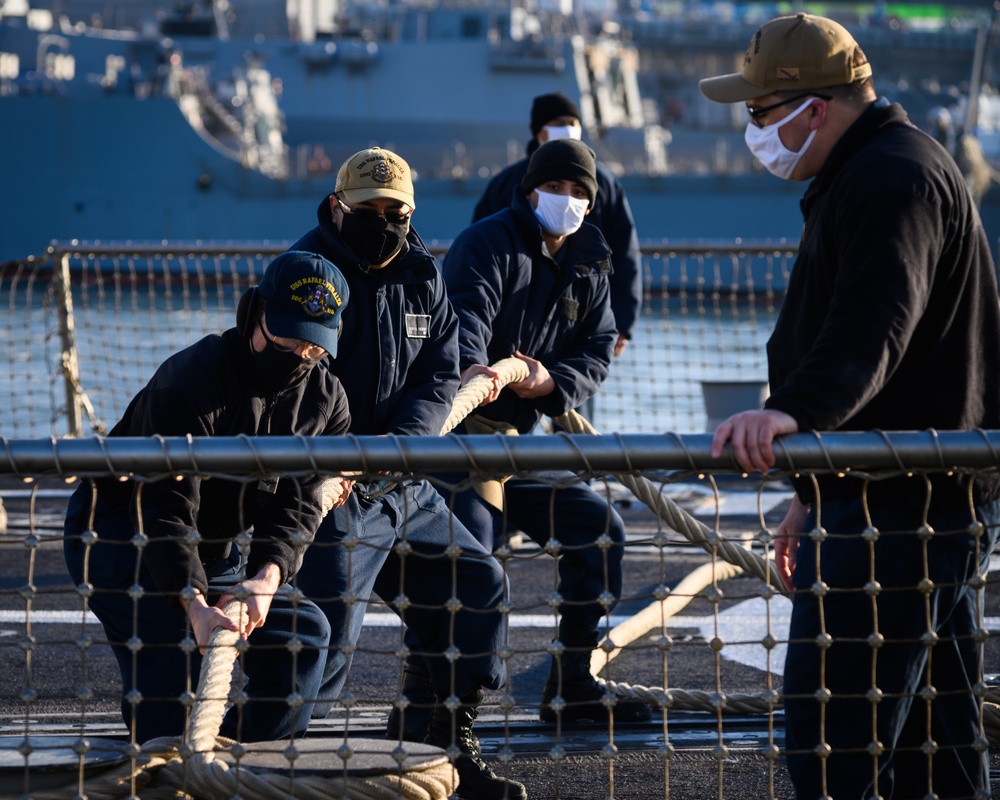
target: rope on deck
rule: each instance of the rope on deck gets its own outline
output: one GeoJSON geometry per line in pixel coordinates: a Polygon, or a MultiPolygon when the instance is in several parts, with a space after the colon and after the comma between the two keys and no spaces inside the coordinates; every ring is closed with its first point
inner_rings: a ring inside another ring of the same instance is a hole
{"type": "MultiPolygon", "coordinates": [[[[644,477],[626,473],[617,473],[613,476],[625,486],[674,530],[715,558],[720,557],[727,562],[760,579],[770,588],[785,595],[789,595],[772,560],[764,558],[736,542],[728,540],[712,530],[679,507],[651,481],[644,477]]],[[[568,433],[599,435],[598,431],[583,417],[574,410],[569,411],[553,420],[568,433]]]]}
{"type": "MultiPolygon", "coordinates": [[[[787,594],[773,562],[758,555],[741,544],[724,539],[682,509],[646,478],[628,473],[617,473],[615,477],[675,531],[713,556],[713,561],[695,570],[665,600],[655,602],[613,630],[607,638],[616,645],[612,651],[596,648],[591,656],[592,672],[595,676],[628,644],[644,636],[682,608],[707,586],[745,572],[763,580],[769,597],[772,590],[787,594]]],[[[639,699],[665,709],[711,711],[724,707],[731,713],[768,713],[781,704],[778,692],[767,692],[756,695],[722,695],[706,692],[645,686],[603,681],[609,691],[619,697],[639,699]]],[[[442,429],[442,434],[447,433],[476,408],[492,389],[492,378],[478,374],[458,391],[451,414],[442,429]]],[[[507,358],[491,366],[500,376],[501,385],[525,379],[528,374],[527,365],[518,358],[507,358]]],[[[598,431],[578,412],[571,410],[553,419],[565,432],[599,435],[598,431]]]]}
{"type": "MultiPolygon", "coordinates": [[[[458,784],[456,772],[450,762],[377,776],[353,777],[349,776],[291,775],[272,771],[257,773],[243,765],[231,765],[215,757],[218,752],[227,750],[237,743],[219,736],[232,683],[240,636],[238,632],[215,629],[203,658],[198,687],[188,725],[186,743],[175,737],[155,739],[144,744],[136,758],[121,767],[86,781],[86,796],[91,800],[115,800],[142,795],[143,800],[194,798],[201,800],[286,800],[290,798],[368,800],[445,800],[453,794],[458,784]]],[[[233,599],[221,609],[236,624],[246,617],[246,603],[233,599]]],[[[38,800],[60,800],[67,795],[63,792],[31,795],[38,800]]]]}
{"type": "MultiPolygon", "coordinates": [[[[644,636],[678,612],[707,586],[745,572],[763,581],[767,598],[774,592],[790,596],[779,575],[775,564],[740,544],[725,539],[679,507],[647,478],[629,473],[615,473],[615,477],[672,529],[713,556],[713,561],[694,571],[664,600],[655,602],[611,631],[608,638],[614,645],[610,651],[598,648],[591,653],[592,673],[596,676],[628,644],[644,636]],[[721,558],[724,563],[715,562],[716,557],[721,558]]],[[[745,714],[769,714],[782,707],[781,694],[776,690],[750,694],[695,691],[638,685],[599,679],[613,695],[624,698],[638,699],[667,710],[703,711],[745,714]]],[[[440,433],[449,433],[491,393],[493,378],[478,374],[458,391],[451,412],[440,433]]],[[[983,727],[991,745],[1000,745],[1000,689],[998,696],[983,704],[983,727]]],[[[491,365],[499,375],[502,386],[525,379],[528,375],[527,364],[513,356],[491,365]]],[[[553,419],[567,433],[601,435],[579,412],[571,410],[553,419]]]]}

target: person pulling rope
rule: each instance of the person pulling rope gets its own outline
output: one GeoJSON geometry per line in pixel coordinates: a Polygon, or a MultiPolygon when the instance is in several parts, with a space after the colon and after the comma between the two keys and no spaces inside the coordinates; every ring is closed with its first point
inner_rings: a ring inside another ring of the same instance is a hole
{"type": "MultiPolygon", "coordinates": [[[[199,800],[287,800],[295,798],[369,800],[401,799],[406,800],[446,800],[457,788],[457,774],[442,750],[440,759],[429,759],[423,766],[376,775],[346,775],[288,774],[272,771],[260,773],[240,763],[239,755],[233,765],[220,757],[237,749],[252,754],[254,745],[243,745],[219,736],[239,651],[240,633],[216,628],[205,653],[185,738],[163,737],[146,742],[132,761],[86,781],[86,796],[92,800],[114,800],[141,795],[144,800],[195,798],[199,800]]],[[[235,599],[224,606],[222,612],[235,623],[246,617],[246,603],[235,599]]],[[[60,800],[66,796],[65,790],[51,793],[31,793],[36,800],[60,800]]],[[[350,740],[351,749],[359,752],[363,740],[350,740]]],[[[289,741],[286,753],[294,752],[295,742],[289,741]]],[[[295,762],[289,757],[289,772],[295,762]]]]}

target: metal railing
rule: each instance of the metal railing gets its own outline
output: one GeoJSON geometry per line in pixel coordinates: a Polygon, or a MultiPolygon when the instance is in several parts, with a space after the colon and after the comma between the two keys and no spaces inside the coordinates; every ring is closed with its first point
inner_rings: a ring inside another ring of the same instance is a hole
{"type": "MultiPolygon", "coordinates": [[[[27,795],[55,787],[58,763],[41,772],[31,766],[55,733],[73,745],[61,773],[78,796],[99,795],[107,777],[82,762],[104,735],[120,743],[130,735],[120,719],[110,651],[90,611],[103,590],[87,582],[75,585],[53,564],[52,551],[66,543],[61,526],[67,484],[84,477],[131,478],[138,487],[181,474],[242,482],[264,474],[297,480],[319,473],[359,472],[404,482],[428,478],[448,500],[467,486],[434,482],[439,473],[512,474],[545,480],[551,470],[567,469],[590,481],[629,521],[624,553],[625,584],[619,608],[602,622],[601,677],[618,697],[642,697],[653,705],[654,719],[640,725],[593,725],[583,732],[537,722],[541,684],[548,666],[558,605],[550,556],[560,554],[560,518],[545,519],[549,540],[519,548],[504,545],[496,553],[511,588],[496,611],[507,620],[508,683],[487,696],[476,729],[492,767],[527,784],[530,797],[636,796],[628,788],[642,785],[641,797],[682,798],[693,796],[736,797],[791,797],[782,710],[791,605],[768,581],[728,566],[723,545],[733,544],[767,560],[789,497],[786,478],[851,474],[872,484],[903,476],[921,486],[948,474],[990,480],[1000,469],[1000,431],[799,434],[778,439],[773,473],[738,477],[729,453],[713,459],[708,434],[511,437],[494,436],[0,439],[0,481],[18,478],[27,489],[13,495],[8,555],[0,572],[10,589],[0,593],[3,625],[18,628],[0,651],[8,686],[0,694],[0,738],[24,758],[22,771],[12,753],[0,786],[27,795]],[[659,493],[711,528],[709,546],[692,546],[686,535],[643,506],[608,475],[648,480],[659,493]]],[[[365,636],[350,648],[355,664],[330,717],[311,721],[308,739],[280,743],[266,769],[289,772],[306,793],[311,779],[297,760],[304,753],[320,755],[328,776],[341,777],[372,738],[383,736],[385,715],[399,694],[398,678],[407,651],[392,597],[352,598],[367,605],[365,636]]],[[[982,612],[995,606],[996,583],[976,571],[962,579],[980,596],[974,632],[980,663],[970,682],[975,702],[987,705],[976,743],[1000,741],[983,657],[998,621],[982,612]]],[[[882,675],[873,667],[895,641],[890,619],[877,618],[879,629],[848,641],[871,647],[871,690],[862,701],[873,722],[883,712],[882,675]]],[[[855,590],[826,586],[818,555],[819,580],[795,594],[833,606],[852,592],[871,604],[880,591],[874,558],[872,580],[855,590]]],[[[126,762],[116,768],[151,794],[159,785],[138,752],[121,747],[126,762]]],[[[882,530],[885,543],[907,537],[916,544],[969,533],[965,524],[956,529],[882,530]]],[[[941,787],[933,747],[917,767],[928,787],[941,787]]],[[[252,745],[240,745],[225,756],[243,761],[244,779],[253,779],[252,745]]],[[[190,743],[158,754],[179,770],[192,756],[190,743]]],[[[952,643],[929,627],[919,646],[938,652],[952,643]]],[[[816,650],[838,654],[839,634],[816,637],[816,650]]],[[[954,695],[922,691],[914,704],[950,702],[954,695]]],[[[347,524],[343,547],[371,546],[347,524]]],[[[97,548],[102,531],[81,533],[80,546],[97,548]]],[[[809,537],[845,540],[841,532],[815,527],[809,537]]],[[[814,702],[837,704],[837,687],[817,693],[814,702]]],[[[896,745],[872,741],[872,764],[896,745]]],[[[176,702],[194,701],[200,682],[191,674],[191,692],[176,702]]],[[[144,535],[120,543],[120,548],[142,547],[144,535]]],[[[937,588],[925,579],[916,588],[926,595],[937,588]]],[[[448,657],[463,658],[460,640],[448,657]]],[[[149,591],[128,594],[138,603],[149,591]]],[[[900,588],[886,586],[887,600],[900,588]]]]}

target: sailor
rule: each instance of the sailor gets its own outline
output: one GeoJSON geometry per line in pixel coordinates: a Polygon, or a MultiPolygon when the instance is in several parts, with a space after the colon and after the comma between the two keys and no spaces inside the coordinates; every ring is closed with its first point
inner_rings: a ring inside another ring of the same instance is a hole
{"type": "MultiPolygon", "coordinates": [[[[374,481],[354,485],[346,504],[326,518],[304,560],[297,585],[322,608],[334,630],[320,698],[327,706],[340,695],[361,630],[367,601],[374,592],[391,606],[406,623],[426,666],[428,693],[417,701],[429,714],[425,740],[442,748],[457,745],[458,796],[469,799],[526,798],[524,785],[498,776],[484,763],[472,726],[485,688],[500,689],[504,680],[500,603],[506,586],[501,564],[451,514],[443,499],[427,480],[414,479],[403,482],[374,481]],[[453,695],[460,701],[453,710],[444,702],[453,695]],[[348,536],[358,544],[347,547],[348,536]]],[[[458,386],[458,321],[448,301],[438,266],[411,225],[415,203],[410,168],[398,154],[375,147],[354,154],[340,166],[333,193],[320,202],[317,226],[303,236],[293,248],[318,253],[341,264],[353,298],[344,319],[344,337],[352,343],[331,360],[332,369],[341,379],[353,410],[351,433],[362,435],[438,435],[451,410],[458,386]]]]}
{"type": "MultiPolygon", "coordinates": [[[[599,192],[594,155],[589,146],[570,138],[558,138],[537,147],[507,209],[471,225],[457,237],[443,261],[444,278],[461,327],[459,356],[463,382],[478,374],[498,377],[488,365],[513,354],[528,366],[529,377],[492,394],[455,432],[528,434],[544,415],[559,416],[593,395],[606,377],[618,333],[609,298],[610,251],[599,229],[584,222],[599,192]]],[[[618,700],[611,711],[604,703],[606,691],[590,674],[590,653],[598,645],[601,620],[621,596],[624,524],[605,498],[568,472],[554,472],[534,477],[510,477],[499,492],[465,490],[454,500],[455,513],[489,550],[495,546],[506,520],[543,546],[559,542],[559,629],[539,714],[544,722],[643,721],[651,718],[650,708],[642,702],[618,700]]]]}
{"type": "MultiPolygon", "coordinates": [[[[600,163],[596,168],[598,190],[587,221],[601,230],[612,253],[611,260],[613,271],[610,277],[611,304],[617,331],[614,354],[621,355],[631,337],[641,309],[642,297],[642,265],[634,219],[623,187],[618,179],[600,163]]],[[[530,118],[531,139],[527,142],[526,157],[508,166],[491,179],[474,209],[473,222],[510,207],[513,195],[520,192],[520,184],[527,170],[530,157],[541,144],[559,138],[582,139],[581,114],[577,105],[562,93],[551,93],[535,97],[532,103],[530,118]]]]}
{"type": "MultiPolygon", "coordinates": [[[[247,703],[231,708],[222,725],[222,736],[247,741],[279,739],[306,730],[323,674],[330,631],[325,615],[311,602],[288,593],[302,555],[323,515],[320,478],[272,476],[255,481],[178,474],[172,478],[118,481],[115,477],[83,481],[71,498],[66,519],[64,553],[69,572],[77,585],[93,587],[87,603],[102,623],[120,669],[123,685],[122,714],[136,742],[184,733],[187,707],[182,698],[197,685],[201,656],[183,647],[191,636],[204,649],[216,629],[239,629],[220,609],[233,596],[246,595],[247,619],[240,632],[250,646],[241,656],[247,703]],[[233,538],[252,527],[252,537],[244,559],[233,538]],[[301,705],[284,698],[301,697],[301,705]]],[[[314,254],[295,252],[280,255],[267,267],[260,284],[242,296],[236,327],[207,337],[167,359],[129,405],[109,437],[279,435],[336,436],[346,434],[350,420],[345,392],[325,361],[337,352],[339,326],[350,292],[337,267],[314,254]]]]}
{"type": "MultiPolygon", "coordinates": [[[[810,182],[801,203],[806,223],[784,301],[768,346],[770,394],[764,408],[737,413],[718,426],[712,442],[713,457],[729,442],[741,469],[766,471],[774,464],[773,439],[796,431],[940,430],[996,429],[1000,424],[1000,314],[990,245],[957,165],[940,144],[911,124],[902,107],[877,97],[868,60],[849,32],[833,20],[802,13],[769,21],[754,34],[739,72],[700,81],[701,93],[719,103],[747,103],[746,141],[752,153],[777,177],[810,182]]],[[[787,762],[798,798],[922,797],[989,797],[987,748],[980,732],[980,653],[976,582],[985,574],[1000,522],[1000,476],[937,472],[929,476],[902,472],[894,478],[870,481],[854,473],[795,479],[796,498],[776,533],[775,558],[794,596],[784,679],[787,762]]]]}

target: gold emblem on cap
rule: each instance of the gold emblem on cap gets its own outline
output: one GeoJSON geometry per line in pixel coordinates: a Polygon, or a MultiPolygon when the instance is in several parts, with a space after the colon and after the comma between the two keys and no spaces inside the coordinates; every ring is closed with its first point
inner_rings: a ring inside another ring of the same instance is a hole
{"type": "Polygon", "coordinates": [[[376,163],[371,170],[371,176],[373,180],[382,183],[390,183],[395,179],[390,168],[386,161],[383,160],[376,163]]]}

